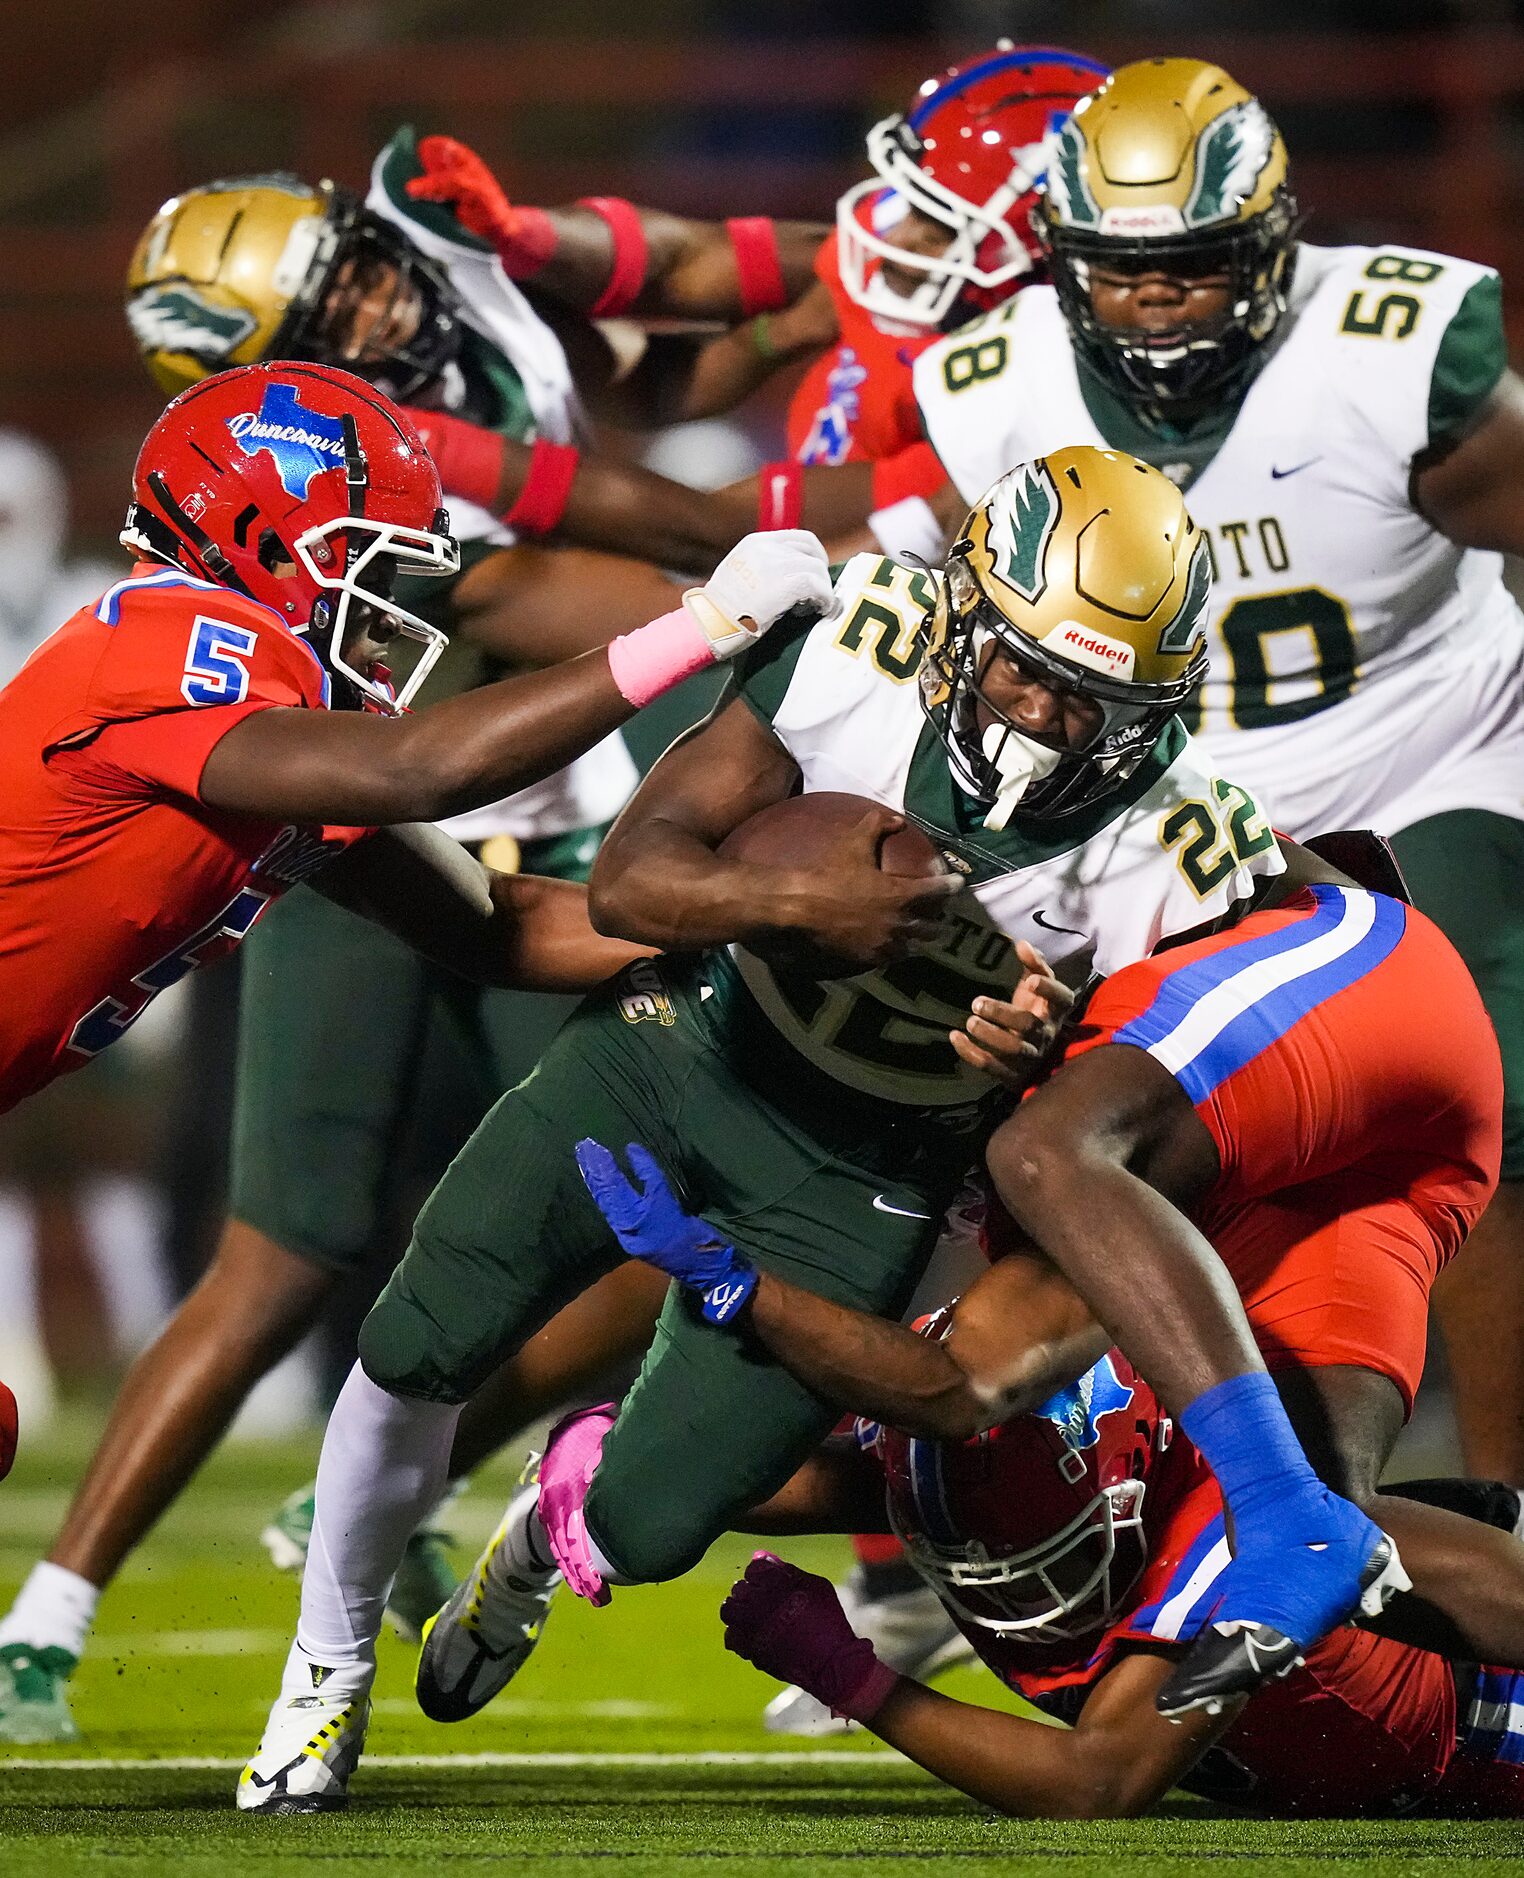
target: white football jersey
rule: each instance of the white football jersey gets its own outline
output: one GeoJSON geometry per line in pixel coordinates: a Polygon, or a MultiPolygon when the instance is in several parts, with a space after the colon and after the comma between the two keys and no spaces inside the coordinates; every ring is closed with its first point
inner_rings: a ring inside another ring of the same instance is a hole
{"type": "Polygon", "coordinates": [[[1481,807],[1524,819],[1524,619],[1502,584],[1500,555],[1459,548],[1429,524],[1409,498],[1413,459],[1436,439],[1451,435],[1495,382],[1503,359],[1497,275],[1472,262],[1405,248],[1302,246],[1284,326],[1220,445],[1194,476],[1156,435],[1140,448],[1137,423],[1103,393],[1089,403],[1054,291],[1040,286],[922,354],[914,373],[928,435],[962,495],[972,502],[1012,464],[1076,442],[1135,450],[1176,477],[1213,550],[1214,588],[1208,631],[1211,667],[1193,728],[1207,751],[1265,799],[1279,827],[1295,836],[1360,825],[1390,833],[1444,810],[1481,807]]]}
{"type": "MultiPolygon", "coordinates": [[[[403,181],[418,170],[411,133],[403,132],[376,157],[366,207],[400,229],[414,248],[441,267],[460,298],[462,321],[501,357],[519,388],[525,407],[517,429],[523,442],[540,436],[561,444],[580,441],[587,423],[561,342],[505,272],[496,254],[473,241],[452,238],[442,230],[448,219],[436,206],[418,204],[406,195],[403,181]]],[[[611,821],[632,793],[639,775],[622,738],[617,733],[600,742],[567,767],[516,795],[449,819],[440,826],[467,843],[506,833],[525,842],[611,821]]],[[[460,541],[504,548],[514,545],[516,534],[486,509],[451,494],[447,499],[452,531],[460,541]]]]}
{"type": "Polygon", "coordinates": [[[1000,833],[983,828],[983,810],[955,786],[941,739],[920,706],[918,629],[933,599],[935,575],[866,553],[848,562],[835,583],[843,613],[812,627],[781,627],[742,661],[738,692],[791,752],[806,790],[859,794],[902,812],[929,832],[967,879],[966,890],[952,901],[941,938],[899,963],[843,980],[819,981],[777,971],[739,946],[729,954],[741,982],[781,1036],[817,1067],[859,1094],[936,1110],[969,1104],[990,1093],[990,1081],[954,1055],[946,1033],[966,1020],[975,995],[1008,995],[1021,973],[1013,945],[1022,938],[1037,945],[1067,982],[1078,984],[1092,968],[1107,973],[1149,955],[1164,939],[1206,926],[1252,895],[1261,879],[1285,866],[1259,803],[1251,792],[1221,777],[1208,756],[1174,723],[1134,777],[1107,800],[1046,823],[1015,817],[1000,833]]]}

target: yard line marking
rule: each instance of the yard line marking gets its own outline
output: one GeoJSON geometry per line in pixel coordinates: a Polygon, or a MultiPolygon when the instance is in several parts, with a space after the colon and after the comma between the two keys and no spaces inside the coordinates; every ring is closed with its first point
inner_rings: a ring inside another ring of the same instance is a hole
{"type": "MultiPolygon", "coordinates": [[[[493,1712],[500,1716],[507,1714],[540,1720],[551,1719],[642,1720],[680,1718],[690,1712],[681,1707],[644,1701],[613,1698],[579,1701],[500,1697],[493,1700],[493,1712]]],[[[372,1712],[415,1716],[420,1712],[414,1696],[373,1699],[372,1712]]]]}
{"type": "Polygon", "coordinates": [[[174,1631],[119,1632],[96,1636],[93,1641],[98,1649],[114,1658],[147,1653],[158,1656],[232,1656],[276,1651],[289,1642],[289,1633],[283,1630],[247,1628],[174,1631]]]}
{"type": "MultiPolygon", "coordinates": [[[[920,1771],[890,1750],[805,1749],[795,1750],[656,1752],[485,1752],[435,1755],[377,1754],[366,1755],[362,1766],[411,1769],[604,1767],[771,1766],[827,1765],[892,1767],[920,1771]]],[[[242,1769],[244,1760],[218,1757],[132,1758],[61,1758],[0,1756],[0,1776],[9,1771],[206,1771],[242,1769]]]]}

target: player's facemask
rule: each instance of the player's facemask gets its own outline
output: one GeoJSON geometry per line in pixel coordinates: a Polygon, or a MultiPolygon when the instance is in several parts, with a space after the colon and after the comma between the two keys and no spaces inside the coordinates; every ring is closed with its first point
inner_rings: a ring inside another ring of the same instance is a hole
{"type": "Polygon", "coordinates": [[[949,1607],[980,1628],[1036,1644],[1067,1641],[1092,1633],[1114,1617],[1141,1574],[1149,1553],[1142,1523],[1145,1482],[1131,1478],[1103,1488],[1072,1521],[1038,1545],[1021,1552],[993,1555],[977,1541],[946,1545],[900,1525],[893,1493],[888,1498],[891,1519],[912,1563],[949,1607]]]}
{"type": "Polygon", "coordinates": [[[321,648],[326,663],[348,680],[367,701],[390,713],[406,710],[449,642],[445,632],[397,603],[390,592],[401,575],[447,576],[459,571],[458,547],[448,533],[448,515],[440,510],[434,532],[341,516],[304,532],[293,544],[303,573],[325,591],[314,606],[306,633],[321,648]],[[345,649],[356,629],[374,623],[395,631],[397,637],[418,643],[422,649],[400,687],[379,681],[352,663],[345,649]]]}
{"type": "Polygon", "coordinates": [[[1177,237],[1129,238],[1056,226],[1034,211],[1034,224],[1048,244],[1052,284],[1078,351],[1095,372],[1129,402],[1155,407],[1187,406],[1234,391],[1257,366],[1286,309],[1294,262],[1295,204],[1283,190],[1265,212],[1230,229],[1177,237]],[[1183,320],[1168,332],[1106,322],[1095,312],[1094,276],[1097,271],[1133,279],[1159,274],[1181,283],[1222,280],[1226,288],[1223,311],[1207,319],[1183,320]]]}
{"type": "Polygon", "coordinates": [[[268,350],[267,355],[341,366],[369,380],[397,402],[406,404],[439,378],[458,355],[461,338],[458,299],[442,270],[418,252],[401,232],[369,212],[349,190],[331,186],[330,203],[304,280],[268,350]],[[408,321],[398,317],[416,304],[417,318],[409,337],[363,348],[352,358],[344,342],[348,310],[333,303],[344,299],[343,277],[362,283],[382,275],[391,281],[390,300],[374,321],[373,330],[381,334],[408,321]]]}
{"type": "Polygon", "coordinates": [[[951,551],[937,604],[925,628],[927,649],[920,673],[922,702],[947,751],[955,779],[965,791],[987,807],[983,826],[998,832],[1018,810],[1024,818],[1048,820],[1085,807],[1122,786],[1150,754],[1174,713],[1197,687],[1206,667],[1205,651],[1179,681],[1149,685],[1105,676],[1053,653],[1014,626],[980,588],[963,555],[971,544],[959,541],[951,551]],[[1055,690],[1080,696],[1098,711],[1098,724],[1081,748],[1059,749],[1026,733],[992,700],[983,683],[995,658],[1003,655],[1022,674],[1055,690]]]}

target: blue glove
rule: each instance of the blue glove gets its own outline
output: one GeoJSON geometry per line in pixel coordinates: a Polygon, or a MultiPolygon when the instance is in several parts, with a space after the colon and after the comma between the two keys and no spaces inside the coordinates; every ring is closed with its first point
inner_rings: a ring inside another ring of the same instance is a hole
{"type": "Polygon", "coordinates": [[[588,1190],[626,1253],[654,1265],[703,1297],[702,1312],[707,1321],[719,1325],[735,1317],[749,1300],[758,1282],[758,1270],[705,1220],[686,1213],[654,1158],[639,1144],[627,1145],[627,1158],[641,1185],[628,1181],[609,1149],[586,1137],[574,1149],[578,1166],[588,1190]]]}

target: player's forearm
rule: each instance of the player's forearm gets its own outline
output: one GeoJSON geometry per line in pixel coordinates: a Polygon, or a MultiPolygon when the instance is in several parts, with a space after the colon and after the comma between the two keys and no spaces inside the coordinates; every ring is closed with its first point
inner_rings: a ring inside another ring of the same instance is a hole
{"type": "Polygon", "coordinates": [[[1084,1716],[1073,1731],[951,1699],[902,1676],[894,1693],[867,1725],[878,1738],[981,1804],[1026,1820],[1129,1820],[1156,1805],[1196,1760],[1199,1748],[1193,1732],[1175,1731],[1173,1742],[1150,1729],[1147,1745],[1133,1745],[1127,1726],[1087,1729],[1084,1716]]]}
{"type": "Polygon", "coordinates": [[[756,525],[756,505],[728,491],[699,491],[638,466],[602,456],[585,456],[579,465],[557,532],[567,540],[637,556],[658,566],[706,576],[729,549],[756,525]]]}
{"type": "MultiPolygon", "coordinates": [[[[637,223],[642,251],[638,288],[631,297],[622,295],[619,309],[647,318],[736,320],[752,309],[755,290],[748,290],[748,267],[727,224],[699,221],[644,207],[621,205],[611,218],[579,204],[547,211],[556,246],[534,275],[534,286],[586,312],[596,309],[615,281],[621,248],[632,249],[637,223]]],[[[828,230],[818,223],[773,222],[772,237],[783,304],[797,296],[810,282],[814,256],[828,230]]]]}
{"type": "Polygon", "coordinates": [[[904,1677],[886,1703],[867,1724],[871,1731],[924,1769],[983,1804],[1010,1816],[1034,1818],[1119,1818],[1137,1816],[1161,1798],[1190,1763],[1188,1754],[1179,1770],[1138,1766],[1109,1735],[1097,1738],[951,1699],[904,1677]]]}
{"type": "Polygon", "coordinates": [[[284,821],[372,826],[434,821],[498,800],[558,770],[626,721],[634,710],[614,682],[607,652],[601,649],[543,671],[513,676],[402,718],[386,719],[359,712],[260,711],[235,724],[213,749],[202,771],[199,796],[209,806],[284,821]]]}
{"type": "Polygon", "coordinates": [[[474,974],[486,982],[548,992],[577,993],[594,987],[638,958],[650,956],[649,949],[598,934],[588,920],[586,888],[579,883],[525,875],[494,875],[492,883],[495,911],[481,956],[482,971],[474,974]]]}
{"type": "Polygon", "coordinates": [[[731,943],[764,944],[779,932],[804,922],[805,884],[793,870],[766,868],[729,860],[676,823],[654,817],[626,826],[618,823],[599,854],[590,883],[590,913],[597,930],[637,943],[674,951],[697,951],[731,943]]]}
{"type": "Polygon", "coordinates": [[[1052,1130],[1027,1129],[1020,1112],[992,1136],[986,1160],[997,1193],[1011,1215],[1082,1296],[1110,1338],[1128,1355],[1174,1415],[1220,1381],[1264,1367],[1235,1286],[1213,1247],[1176,1206],[1094,1143],[1052,1138],[1052,1130]]]}
{"type": "Polygon", "coordinates": [[[785,1370],[834,1405],[922,1437],[951,1440],[966,1439],[995,1424],[1001,1408],[983,1399],[943,1344],[920,1336],[899,1325],[830,1301],[764,1271],[752,1297],[748,1321],[753,1332],[785,1370]]]}
{"type": "Polygon", "coordinates": [[[784,465],[766,466],[761,472],[713,492],[727,505],[727,511],[759,518],[764,526],[805,526],[823,540],[834,540],[864,525],[874,508],[872,463],[853,463],[833,466],[789,467],[789,474],[798,480],[782,504],[772,484],[783,472],[784,465]]]}

